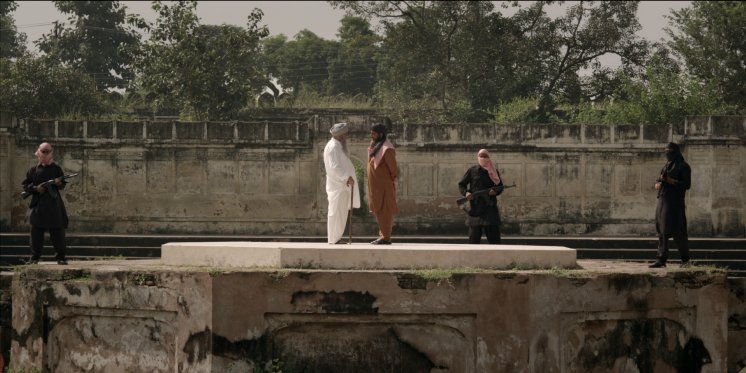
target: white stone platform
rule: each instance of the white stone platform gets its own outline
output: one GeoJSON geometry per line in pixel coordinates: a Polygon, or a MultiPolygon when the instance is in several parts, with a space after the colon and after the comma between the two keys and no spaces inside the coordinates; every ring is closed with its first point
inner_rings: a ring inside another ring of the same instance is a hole
{"type": "Polygon", "coordinates": [[[222,267],[260,267],[338,269],[402,269],[425,268],[461,268],[465,267],[503,269],[518,267],[523,268],[542,268],[561,267],[566,268],[576,266],[576,251],[567,247],[553,246],[435,244],[406,243],[376,246],[366,243],[354,243],[350,245],[332,245],[325,243],[283,242],[181,242],[162,244],[161,258],[162,264],[222,267]]]}

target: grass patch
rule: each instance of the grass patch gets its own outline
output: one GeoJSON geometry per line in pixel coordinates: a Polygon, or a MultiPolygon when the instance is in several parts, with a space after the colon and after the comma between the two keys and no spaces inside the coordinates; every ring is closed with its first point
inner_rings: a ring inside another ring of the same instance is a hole
{"type": "Polygon", "coordinates": [[[87,270],[74,270],[70,271],[64,271],[62,278],[64,280],[71,280],[76,281],[74,280],[83,281],[90,280],[92,277],[91,271],[87,270]]]}
{"type": "Polygon", "coordinates": [[[544,269],[537,266],[524,263],[513,263],[508,267],[510,267],[512,271],[518,271],[535,270],[539,270],[544,269]]]}
{"type": "Polygon", "coordinates": [[[463,267],[457,268],[436,268],[414,269],[411,270],[412,273],[426,281],[431,282],[435,282],[439,284],[443,281],[447,281],[450,285],[452,277],[457,274],[474,273],[479,273],[489,271],[481,268],[463,267]]]}
{"type": "Polygon", "coordinates": [[[590,277],[597,274],[595,271],[582,269],[581,267],[574,267],[570,268],[566,267],[556,267],[556,266],[542,271],[548,273],[557,277],[576,278],[585,278],[590,277]]]}
{"type": "Polygon", "coordinates": [[[300,262],[300,261],[288,268],[297,269],[321,269],[321,266],[317,263],[312,262],[314,261],[306,262],[300,262]]]}
{"type": "Polygon", "coordinates": [[[219,276],[225,273],[227,273],[227,270],[223,268],[210,268],[208,271],[208,275],[212,278],[219,276]]]}
{"type": "Polygon", "coordinates": [[[689,267],[682,268],[677,266],[678,267],[669,267],[666,269],[670,272],[703,272],[708,274],[721,273],[726,274],[728,269],[725,267],[719,267],[715,265],[697,265],[696,263],[692,263],[689,267]]]}
{"type": "Polygon", "coordinates": [[[6,366],[3,372],[4,373],[41,373],[41,370],[37,368],[23,369],[16,369],[11,366],[6,366]]]}
{"type": "Polygon", "coordinates": [[[138,286],[155,286],[157,278],[154,274],[142,273],[134,273],[129,276],[131,281],[138,286]]]}
{"type": "Polygon", "coordinates": [[[280,269],[278,270],[270,273],[270,278],[271,276],[274,280],[274,281],[278,282],[289,276],[290,272],[290,270],[284,269],[280,269]]]}

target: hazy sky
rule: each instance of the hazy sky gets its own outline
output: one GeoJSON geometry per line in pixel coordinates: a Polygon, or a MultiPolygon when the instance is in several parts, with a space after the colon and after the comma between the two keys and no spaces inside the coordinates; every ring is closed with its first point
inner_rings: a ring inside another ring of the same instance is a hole
{"type": "MultiPolygon", "coordinates": [[[[334,8],[324,1],[206,1],[198,4],[197,13],[203,24],[231,24],[244,26],[248,15],[254,7],[259,8],[264,12],[263,24],[267,25],[272,35],[284,34],[292,38],[296,33],[305,28],[326,39],[335,39],[340,19],[344,16],[344,12],[334,8]]],[[[18,1],[19,6],[13,14],[18,30],[27,34],[30,49],[37,50],[33,42],[50,31],[54,21],[65,21],[65,17],[57,11],[52,2],[46,1],[18,1]]],[[[689,5],[690,1],[641,1],[638,10],[638,17],[642,27],[641,36],[656,41],[666,36],[663,30],[669,23],[663,16],[670,14],[671,9],[680,9],[689,5]]],[[[150,7],[150,1],[123,1],[131,13],[136,13],[151,21],[156,20],[156,14],[150,7]]],[[[550,9],[550,14],[554,16],[561,14],[562,9],[550,9]]]]}

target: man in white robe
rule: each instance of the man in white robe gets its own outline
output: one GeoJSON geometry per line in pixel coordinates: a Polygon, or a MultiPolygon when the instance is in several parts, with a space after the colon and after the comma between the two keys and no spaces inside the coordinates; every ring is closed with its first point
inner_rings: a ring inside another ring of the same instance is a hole
{"type": "Polygon", "coordinates": [[[328,221],[327,225],[328,243],[333,244],[343,243],[342,238],[350,211],[351,193],[353,193],[353,208],[360,208],[360,198],[354,166],[349,156],[349,151],[347,147],[347,140],[349,136],[349,127],[347,123],[337,123],[330,130],[332,137],[325,147],[323,155],[326,174],[326,189],[328,201],[328,221]]]}

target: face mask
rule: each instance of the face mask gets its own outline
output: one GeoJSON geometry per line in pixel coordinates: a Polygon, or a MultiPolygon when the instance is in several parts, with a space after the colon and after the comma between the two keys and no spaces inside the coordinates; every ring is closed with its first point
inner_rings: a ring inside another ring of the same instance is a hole
{"type": "Polygon", "coordinates": [[[668,161],[672,161],[676,159],[676,153],[672,152],[667,152],[666,155],[666,157],[668,161]]]}

